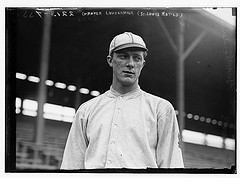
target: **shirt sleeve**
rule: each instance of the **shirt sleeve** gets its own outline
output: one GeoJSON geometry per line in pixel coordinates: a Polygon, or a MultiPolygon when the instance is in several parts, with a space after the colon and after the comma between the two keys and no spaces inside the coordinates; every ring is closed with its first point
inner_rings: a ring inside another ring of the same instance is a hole
{"type": "Polygon", "coordinates": [[[158,117],[158,139],[157,148],[156,152],[157,164],[159,168],[184,168],[183,158],[182,157],[181,143],[179,129],[177,120],[175,112],[173,106],[169,103],[167,102],[166,104],[161,110],[158,117]]]}
{"type": "Polygon", "coordinates": [[[79,169],[85,169],[84,164],[86,148],[87,148],[88,142],[86,134],[86,125],[87,123],[82,107],[80,107],[75,115],[67,140],[63,156],[62,164],[60,169],[68,170],[79,169]]]}

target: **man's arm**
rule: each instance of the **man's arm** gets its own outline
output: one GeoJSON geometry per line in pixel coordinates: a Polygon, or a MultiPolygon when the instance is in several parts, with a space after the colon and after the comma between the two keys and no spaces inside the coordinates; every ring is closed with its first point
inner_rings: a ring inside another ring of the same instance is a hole
{"type": "Polygon", "coordinates": [[[87,147],[88,141],[86,135],[86,122],[87,122],[82,111],[81,112],[81,107],[80,107],[75,116],[69,133],[64,152],[61,167],[61,169],[84,169],[85,152],[87,147]]]}
{"type": "Polygon", "coordinates": [[[158,140],[156,153],[157,159],[157,164],[159,168],[184,168],[184,165],[182,155],[182,151],[180,147],[180,136],[178,124],[175,112],[173,106],[169,103],[167,102],[165,106],[162,108],[160,114],[159,112],[158,125],[158,140]]]}

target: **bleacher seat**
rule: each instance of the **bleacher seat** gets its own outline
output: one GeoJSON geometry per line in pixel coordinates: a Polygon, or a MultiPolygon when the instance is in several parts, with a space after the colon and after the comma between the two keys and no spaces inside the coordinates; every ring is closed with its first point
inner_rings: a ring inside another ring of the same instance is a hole
{"type": "MultiPolygon", "coordinates": [[[[64,122],[51,120],[45,120],[45,131],[43,137],[43,143],[40,145],[35,145],[34,140],[35,120],[34,118],[21,115],[20,114],[17,118],[16,138],[17,142],[16,147],[16,163],[17,169],[59,169],[61,162],[64,149],[67,138],[71,125],[71,123],[64,122]]],[[[229,168],[235,164],[235,151],[211,147],[202,145],[198,145],[189,143],[184,143],[184,150],[183,154],[184,162],[186,168],[229,168]]]]}

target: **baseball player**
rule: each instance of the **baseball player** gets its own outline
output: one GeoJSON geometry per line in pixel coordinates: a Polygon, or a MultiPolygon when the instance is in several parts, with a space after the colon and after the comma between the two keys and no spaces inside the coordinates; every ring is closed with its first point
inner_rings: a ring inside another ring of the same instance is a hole
{"type": "Polygon", "coordinates": [[[145,43],[141,37],[130,32],[125,32],[114,37],[110,44],[107,61],[113,72],[112,84],[109,90],[99,96],[92,99],[82,104],[77,111],[69,133],[64,152],[61,169],[86,169],[109,168],[184,168],[181,149],[179,146],[179,129],[178,124],[173,106],[166,100],[143,91],[138,84],[140,74],[146,62],[145,60],[148,50],[145,43]]]}

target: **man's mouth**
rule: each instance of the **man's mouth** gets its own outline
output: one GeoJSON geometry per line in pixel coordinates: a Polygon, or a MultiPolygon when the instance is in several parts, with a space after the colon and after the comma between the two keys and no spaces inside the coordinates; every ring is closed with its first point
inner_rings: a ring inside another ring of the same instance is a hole
{"type": "Polygon", "coordinates": [[[123,73],[131,75],[136,74],[132,71],[130,71],[124,70],[123,73]]]}

